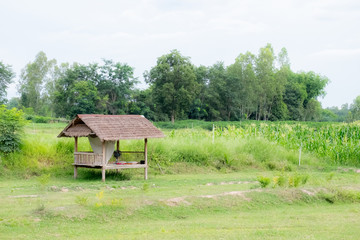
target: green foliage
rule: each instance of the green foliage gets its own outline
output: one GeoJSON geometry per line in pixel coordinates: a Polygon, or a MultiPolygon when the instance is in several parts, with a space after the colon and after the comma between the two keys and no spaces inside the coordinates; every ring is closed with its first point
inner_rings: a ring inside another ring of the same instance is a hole
{"type": "Polygon", "coordinates": [[[225,174],[210,172],[198,174],[152,176],[146,183],[152,186],[156,184],[149,194],[143,194],[142,187],[145,182],[139,176],[136,180],[124,181],[108,179],[105,185],[99,180],[73,180],[70,175],[53,179],[57,185],[72,190],[68,192],[54,191],[36,192],[37,178],[20,179],[13,177],[1,179],[0,195],[7,197],[1,202],[0,231],[3,239],[13,239],[19,236],[42,239],[50,232],[57,232],[60,225],[62,236],[73,238],[75,228],[78,239],[94,238],[117,239],[147,238],[150,234],[153,239],[202,239],[205,235],[212,239],[238,239],[240,235],[245,239],[301,239],[305,236],[317,239],[326,239],[330,236],[335,239],[356,239],[360,231],[358,225],[360,218],[359,210],[360,197],[358,187],[360,180],[356,174],[348,172],[340,174],[334,183],[335,187],[330,187],[328,183],[319,181],[327,174],[323,171],[305,170],[312,177],[306,187],[290,188],[270,188],[260,189],[256,182],[256,175],[271,176],[275,173],[256,170],[244,171],[225,174]],[[104,196],[100,201],[95,195],[106,185],[111,185],[113,189],[103,188],[104,196]],[[93,206],[98,202],[102,202],[101,208],[93,206]],[[298,225],[304,226],[299,235],[298,225]],[[324,215],[329,220],[324,222],[324,215]],[[132,185],[135,189],[127,189],[132,185]],[[25,197],[31,195],[39,197],[25,197]]]}
{"type": "Polygon", "coordinates": [[[75,103],[70,107],[70,113],[69,111],[70,116],[76,116],[77,114],[81,114],[88,113],[86,114],[96,113],[96,104],[100,99],[98,92],[96,88],[91,82],[87,81],[79,81],[74,84],[74,85],[70,92],[70,102],[71,102],[75,103]]]}
{"type": "MultiPolygon", "coordinates": [[[[130,111],[127,109],[134,92],[134,86],[137,82],[137,79],[133,77],[133,68],[126,64],[116,63],[110,60],[104,60],[103,66],[96,63],[87,65],[75,64],[71,66],[68,64],[63,64],[55,69],[55,74],[54,85],[51,96],[53,102],[56,115],[61,117],[72,116],[79,113],[95,113],[118,114],[123,114],[130,111]]],[[[131,111],[136,111],[133,105],[131,111]]]]}
{"type": "Polygon", "coordinates": [[[281,176],[275,176],[273,179],[274,186],[278,185],[279,187],[283,187],[285,186],[287,182],[286,183],[287,179],[286,176],[283,174],[279,175],[281,176]]]}
{"type": "Polygon", "coordinates": [[[37,178],[37,179],[41,186],[45,186],[49,184],[50,180],[51,174],[44,174],[40,176],[37,178]]]}
{"type": "Polygon", "coordinates": [[[278,176],[274,176],[273,179],[273,187],[275,188],[276,186],[283,187],[288,187],[292,188],[293,187],[295,188],[300,186],[301,185],[305,185],[307,182],[309,178],[309,176],[305,174],[293,173],[295,174],[286,174],[282,173],[278,176]]]}
{"type": "MultiPolygon", "coordinates": [[[[360,137],[360,126],[357,122],[348,124],[344,123],[331,124],[327,123],[303,122],[305,123],[293,122],[286,122],[266,123],[255,121],[229,122],[216,122],[192,121],[181,121],[172,126],[175,128],[202,128],[211,130],[214,123],[215,127],[215,138],[222,137],[233,138],[262,137],[271,142],[279,144],[284,147],[298,151],[301,144],[303,145],[302,150],[313,153],[322,158],[329,160],[329,164],[338,164],[359,166],[360,152],[358,146],[358,140],[360,137]]],[[[260,153],[258,159],[260,159],[264,156],[273,155],[271,145],[265,146],[253,144],[248,152],[260,153]]],[[[172,127],[167,123],[161,123],[155,123],[158,127],[165,128],[172,127]]],[[[294,158],[291,163],[295,164],[298,159],[294,158]]]]}
{"type": "Polygon", "coordinates": [[[26,123],[23,116],[24,116],[23,112],[14,108],[10,110],[7,109],[5,105],[1,105],[0,108],[0,152],[4,153],[8,153],[13,152],[19,150],[21,139],[22,130],[26,123]]]}
{"type": "Polygon", "coordinates": [[[332,171],[331,173],[329,173],[327,177],[326,176],[327,181],[331,181],[335,175],[334,171],[333,173],[332,171]]]}
{"type": "Polygon", "coordinates": [[[350,107],[351,115],[352,120],[360,120],[360,96],[358,96],[353,102],[350,107]]]}
{"type": "Polygon", "coordinates": [[[148,183],[144,183],[142,187],[142,189],[144,192],[148,192],[149,190],[149,184],[148,183]]]}
{"type": "Polygon", "coordinates": [[[8,86],[12,81],[15,75],[11,67],[12,66],[6,65],[0,61],[0,105],[6,103],[6,90],[8,86]]]}
{"type": "Polygon", "coordinates": [[[50,73],[56,64],[56,60],[49,60],[44,52],[39,52],[36,56],[34,62],[28,63],[21,73],[19,91],[20,95],[20,102],[22,106],[28,108],[30,107],[34,109],[34,114],[45,114],[48,98],[49,97],[46,90],[46,85],[50,77],[50,73]]]}
{"type": "Polygon", "coordinates": [[[81,206],[87,206],[88,204],[88,199],[89,201],[88,197],[84,196],[76,196],[75,203],[81,206]]]}
{"type": "MultiPolygon", "coordinates": [[[[289,59],[286,48],[282,48],[277,58],[271,43],[259,49],[258,55],[248,52],[239,54],[234,63],[226,67],[223,62],[218,62],[208,67],[202,66],[197,67],[192,64],[189,57],[182,56],[179,51],[173,49],[170,53],[159,57],[155,66],[144,73],[145,81],[150,85],[148,89],[142,90],[134,88],[138,81],[134,76],[134,67],[110,60],[103,60],[103,64],[91,63],[86,65],[75,63],[63,63],[57,66],[55,60],[48,60],[44,52],[39,52],[36,56],[34,61],[26,65],[21,74],[19,87],[20,99],[13,98],[8,105],[19,108],[32,108],[34,112],[28,115],[55,116],[65,118],[71,118],[78,113],[119,114],[139,114],[155,121],[170,121],[185,119],[200,119],[209,121],[232,120],[299,120],[306,121],[333,120],[334,116],[322,111],[321,106],[317,99],[325,94],[324,89],[329,80],[325,77],[313,72],[300,72],[296,73],[291,70],[289,59]]],[[[352,120],[359,118],[353,110],[346,118],[352,120]]],[[[1,89],[5,89],[7,85],[0,85],[0,104],[1,102],[1,89]]],[[[7,73],[11,73],[10,68],[6,67],[7,73]]],[[[8,80],[13,75],[6,74],[8,80]]],[[[43,118],[36,122],[45,122],[43,118]]]]}
{"type": "Polygon", "coordinates": [[[159,57],[157,61],[157,65],[150,70],[150,72],[146,72],[144,75],[146,82],[150,84],[154,97],[154,102],[157,106],[156,111],[167,114],[171,119],[173,123],[175,119],[183,117],[184,113],[188,113],[190,104],[193,102],[198,91],[198,84],[196,80],[195,70],[188,57],[182,56],[178,50],[172,50],[169,54],[159,57]]]}
{"type": "Polygon", "coordinates": [[[352,190],[347,189],[333,188],[331,189],[326,189],[319,192],[318,196],[319,198],[324,200],[329,203],[333,204],[339,202],[345,202],[356,203],[360,201],[360,192],[352,190]]]}
{"type": "Polygon", "coordinates": [[[270,178],[262,176],[259,176],[257,179],[260,184],[261,188],[265,188],[269,185],[271,181],[270,178]]]}

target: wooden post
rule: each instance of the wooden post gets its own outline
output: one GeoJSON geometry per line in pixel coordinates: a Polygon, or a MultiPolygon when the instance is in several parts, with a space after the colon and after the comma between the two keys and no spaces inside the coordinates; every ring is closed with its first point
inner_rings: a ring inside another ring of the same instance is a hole
{"type": "Polygon", "coordinates": [[[75,137],[75,144],[74,151],[77,152],[78,152],[78,137],[75,137]]]}
{"type": "MultiPolygon", "coordinates": [[[[119,140],[117,140],[116,148],[119,153],[119,151],[120,147],[119,140]]],[[[118,158],[119,162],[121,160],[121,156],[119,156],[118,158]]],[[[116,172],[119,173],[119,169],[116,169],[116,172]]]]}
{"type": "MultiPolygon", "coordinates": [[[[74,137],[75,141],[74,152],[78,152],[78,137],[74,137]]],[[[78,178],[77,177],[77,167],[78,166],[74,165],[74,179],[78,178]]],[[[76,165],[75,157],[74,155],[74,162],[76,165]]]]}
{"type": "Polygon", "coordinates": [[[105,164],[106,160],[106,158],[105,154],[106,156],[105,145],[105,141],[103,141],[102,144],[102,156],[103,154],[102,159],[102,181],[105,182],[105,172],[106,162],[105,164]]]}
{"type": "Polygon", "coordinates": [[[74,179],[78,178],[77,177],[77,167],[78,166],[74,165],[74,179]]]}
{"type": "Polygon", "coordinates": [[[147,138],[145,138],[144,141],[144,156],[145,164],[145,168],[144,172],[145,176],[144,177],[146,181],[148,178],[148,169],[147,154],[147,138]]]}

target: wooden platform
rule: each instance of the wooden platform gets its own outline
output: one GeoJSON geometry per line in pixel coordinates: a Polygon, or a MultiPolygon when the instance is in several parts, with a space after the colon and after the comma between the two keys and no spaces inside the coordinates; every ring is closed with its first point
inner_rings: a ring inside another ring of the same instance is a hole
{"type": "MultiPolygon", "coordinates": [[[[122,165],[112,164],[109,164],[105,165],[105,167],[106,170],[115,169],[128,169],[141,168],[145,168],[148,167],[144,164],[134,164],[132,165],[128,164],[122,165]]],[[[73,166],[87,168],[97,168],[101,169],[102,167],[101,165],[97,165],[79,164],[72,164],[73,166]]]]}
{"type": "Polygon", "coordinates": [[[144,161],[144,164],[128,164],[120,165],[113,163],[115,162],[108,163],[105,157],[106,155],[105,146],[105,142],[103,142],[102,147],[102,153],[86,152],[78,152],[78,140],[75,136],[74,160],[74,177],[76,180],[78,172],[77,170],[79,167],[86,168],[92,168],[101,169],[102,173],[102,181],[105,181],[105,174],[106,170],[110,170],[129,169],[144,168],[144,179],[147,180],[148,178],[148,173],[147,150],[147,138],[144,139],[144,151],[120,151],[119,140],[117,141],[116,148],[120,153],[131,154],[140,154],[143,156],[137,162],[144,161]]]}

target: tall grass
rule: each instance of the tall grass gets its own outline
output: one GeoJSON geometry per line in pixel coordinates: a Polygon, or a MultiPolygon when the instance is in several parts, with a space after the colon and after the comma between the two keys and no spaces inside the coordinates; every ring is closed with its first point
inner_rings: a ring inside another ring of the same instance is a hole
{"type": "MultiPolygon", "coordinates": [[[[198,165],[213,167],[220,169],[224,168],[236,170],[245,169],[250,167],[255,168],[267,168],[281,170],[291,170],[298,161],[298,151],[289,150],[273,142],[261,137],[250,137],[246,138],[240,137],[232,137],[228,134],[219,135],[219,132],[212,143],[212,133],[206,130],[183,129],[181,130],[174,130],[167,132],[168,136],[166,140],[153,140],[150,145],[150,158],[156,161],[168,164],[179,162],[186,162],[198,165]]],[[[321,164],[316,158],[306,153],[303,157],[303,164],[317,165],[321,164]]]]}
{"type": "MultiPolygon", "coordinates": [[[[215,127],[213,142],[213,132],[198,127],[183,129],[163,129],[167,137],[163,139],[149,139],[149,157],[150,165],[155,171],[161,167],[161,171],[172,172],[180,171],[181,166],[189,172],[192,168],[203,167],[217,171],[235,171],[250,168],[271,169],[291,171],[298,163],[300,145],[303,150],[301,161],[302,165],[321,166],[329,165],[333,166],[344,165],[358,166],[360,157],[359,149],[360,129],[359,124],[325,124],[314,127],[303,124],[281,124],[265,123],[257,124],[249,123],[239,127],[231,125],[224,127],[215,127]]],[[[61,124],[30,124],[27,128],[20,152],[10,154],[2,156],[0,166],[9,171],[37,175],[50,172],[54,174],[72,174],[74,143],[73,138],[55,138],[65,125],[61,124]]],[[[120,150],[140,150],[144,148],[143,141],[134,140],[130,141],[120,141],[120,150]]],[[[92,150],[86,138],[79,138],[79,151],[87,151],[92,150]]]]}
{"type": "Polygon", "coordinates": [[[324,124],[317,127],[311,127],[304,124],[295,124],[291,125],[287,124],[262,123],[258,125],[250,124],[238,128],[234,126],[222,127],[215,128],[215,136],[220,137],[234,138],[261,137],[268,139],[269,141],[277,143],[289,149],[295,150],[301,148],[309,152],[313,153],[322,158],[326,158],[329,164],[336,165],[347,165],[358,166],[360,163],[360,123],[342,124],[324,124]]]}

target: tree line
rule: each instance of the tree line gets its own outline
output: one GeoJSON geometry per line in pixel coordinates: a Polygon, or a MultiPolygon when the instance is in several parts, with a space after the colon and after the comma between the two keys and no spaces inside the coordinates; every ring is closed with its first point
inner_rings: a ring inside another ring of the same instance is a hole
{"type": "Polygon", "coordinates": [[[258,120],[281,120],[314,121],[322,120],[333,121],[340,121],[360,119],[360,96],[345,110],[335,108],[323,109],[317,98],[325,95],[324,89],[329,82],[328,78],[312,71],[293,72],[290,67],[290,62],[286,49],[282,48],[280,52],[276,55],[271,45],[267,44],[255,54],[248,52],[240,54],[233,63],[227,66],[222,62],[218,62],[211,66],[196,66],[192,64],[190,58],[182,55],[179,51],[175,50],[158,58],[156,65],[144,73],[144,78],[149,88],[142,90],[136,87],[139,81],[134,75],[134,68],[125,63],[115,62],[111,60],[104,60],[100,63],[81,64],[57,63],[56,59],[48,59],[44,52],[39,52],[33,61],[27,64],[21,72],[18,83],[18,92],[20,97],[10,99],[7,103],[5,97],[8,85],[13,81],[15,75],[10,66],[0,62],[0,103],[6,103],[9,108],[15,107],[24,110],[26,114],[71,118],[77,114],[85,113],[114,114],[139,114],[155,121],[164,121],[180,119],[196,119],[212,121],[249,119],[258,120]]]}

